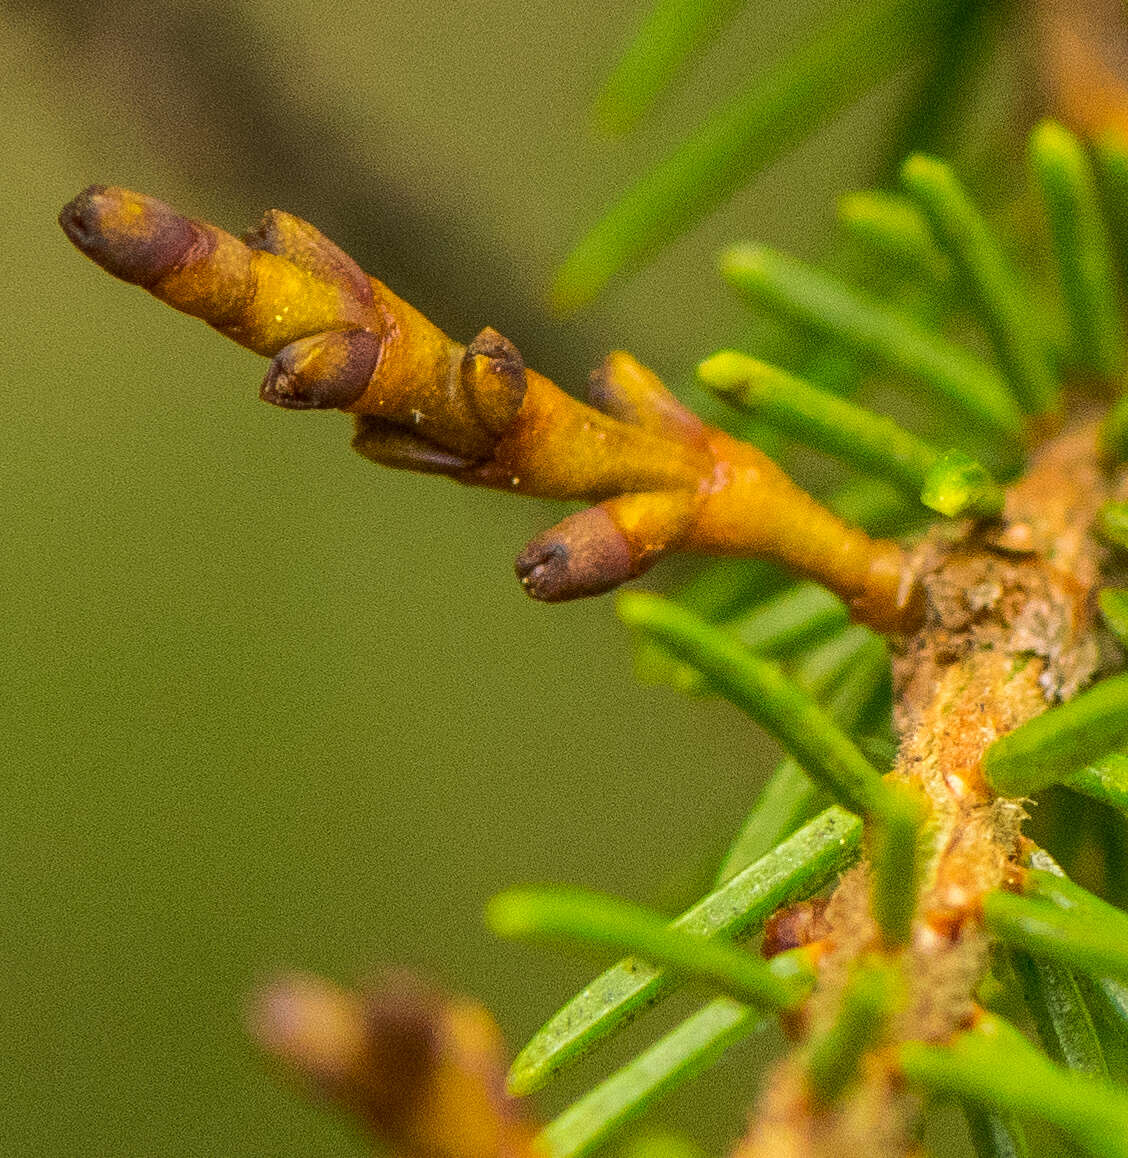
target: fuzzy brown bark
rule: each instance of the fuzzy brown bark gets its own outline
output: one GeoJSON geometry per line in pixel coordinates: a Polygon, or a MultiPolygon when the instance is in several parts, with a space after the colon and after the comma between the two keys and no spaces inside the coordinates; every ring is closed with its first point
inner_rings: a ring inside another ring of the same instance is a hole
{"type": "MultiPolygon", "coordinates": [[[[900,952],[906,998],[900,1014],[890,1023],[882,1047],[866,1056],[859,1080],[832,1109],[815,1105],[804,1076],[802,1045],[770,1077],[754,1123],[733,1158],[869,1158],[915,1154],[919,1101],[901,1082],[892,1064],[893,1046],[904,1040],[942,1041],[970,1022],[976,988],[986,970],[988,941],[980,920],[983,895],[1005,884],[1017,865],[1023,805],[994,795],[983,778],[982,757],[993,740],[1075,692],[1093,677],[1097,661],[1093,606],[1103,555],[1089,531],[1110,486],[1098,463],[1095,425],[1087,422],[1048,442],[1035,454],[1031,471],[1010,490],[1001,527],[939,526],[917,550],[916,564],[927,603],[925,626],[904,642],[894,663],[899,756],[891,777],[914,784],[927,795],[932,814],[928,837],[930,855],[911,943],[900,952]]],[[[800,1038],[816,1034],[834,1017],[851,967],[869,954],[886,953],[869,911],[869,867],[864,863],[844,876],[826,908],[817,988],[799,1022],[800,1038]]]]}

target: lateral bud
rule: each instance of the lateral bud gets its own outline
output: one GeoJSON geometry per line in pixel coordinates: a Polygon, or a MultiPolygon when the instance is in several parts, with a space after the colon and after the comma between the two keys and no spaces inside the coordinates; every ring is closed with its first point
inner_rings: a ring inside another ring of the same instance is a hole
{"type": "Polygon", "coordinates": [[[522,356],[512,342],[491,327],[487,327],[476,336],[467,348],[460,365],[460,379],[478,419],[491,436],[499,436],[509,429],[521,408],[527,388],[526,371],[522,356]]]}
{"type": "Polygon", "coordinates": [[[617,350],[607,355],[602,364],[590,374],[587,389],[588,401],[598,410],[621,421],[662,436],[693,443],[700,442],[704,434],[704,424],[668,390],[655,373],[625,351],[617,350]]]}
{"type": "Polygon", "coordinates": [[[303,410],[344,408],[355,402],[364,392],[375,370],[380,357],[381,341],[379,336],[366,329],[356,328],[313,335],[290,343],[275,356],[260,389],[260,396],[263,400],[284,408],[303,410]]]}
{"type": "Polygon", "coordinates": [[[453,453],[413,432],[394,423],[367,415],[359,415],[351,447],[365,458],[385,466],[430,474],[439,474],[458,479],[463,478],[474,465],[473,461],[453,453]]]}
{"type": "Polygon", "coordinates": [[[284,257],[327,283],[343,286],[360,304],[371,305],[374,296],[372,282],[351,257],[310,223],[282,210],[272,209],[264,214],[258,225],[244,234],[243,241],[248,247],[284,257]]]}
{"type": "Polygon", "coordinates": [[[569,516],[552,528],[537,536],[524,548],[515,561],[515,571],[522,585],[531,597],[544,602],[557,602],[600,594],[612,589],[631,577],[632,568],[629,545],[617,526],[602,506],[595,506],[569,516]]]}
{"type": "Polygon", "coordinates": [[[529,596],[544,602],[556,602],[600,594],[644,573],[667,551],[678,544],[694,515],[693,498],[688,490],[624,495],[570,515],[532,540],[515,561],[515,572],[529,596]]]}

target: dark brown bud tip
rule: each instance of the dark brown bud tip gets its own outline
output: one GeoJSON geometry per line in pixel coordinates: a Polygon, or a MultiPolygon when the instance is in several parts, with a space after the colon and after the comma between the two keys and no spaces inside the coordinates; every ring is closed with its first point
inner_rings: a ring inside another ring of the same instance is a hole
{"type": "Polygon", "coordinates": [[[602,594],[634,576],[629,545],[621,532],[607,513],[598,506],[574,514],[530,542],[516,559],[514,570],[528,594],[539,601],[556,602],[602,594]]]}
{"type": "Polygon", "coordinates": [[[468,346],[461,365],[462,380],[478,418],[491,435],[501,435],[507,431],[522,406],[527,388],[526,370],[521,354],[511,342],[490,326],[478,333],[468,346]]]}
{"type": "Polygon", "coordinates": [[[267,402],[289,409],[330,409],[346,407],[357,400],[366,389],[379,360],[381,341],[376,334],[360,328],[342,331],[331,331],[300,339],[284,347],[274,358],[260,390],[260,397],[267,402]]]}
{"type": "Polygon", "coordinates": [[[59,218],[61,227],[75,246],[109,273],[130,283],[148,287],[181,264],[201,235],[196,226],[159,200],[121,188],[94,185],[87,188],[63,208],[59,218]]]}

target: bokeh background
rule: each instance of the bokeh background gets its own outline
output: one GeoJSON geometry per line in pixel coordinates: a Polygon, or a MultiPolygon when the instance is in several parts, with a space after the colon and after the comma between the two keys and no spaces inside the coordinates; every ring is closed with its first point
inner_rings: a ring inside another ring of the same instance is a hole
{"type": "MultiPolygon", "coordinates": [[[[635,685],[628,643],[606,599],[552,608],[527,601],[510,573],[514,554],[557,510],[376,468],[350,453],[344,417],[282,413],[255,400],[265,363],[96,269],[69,246],[54,221],[60,206],[89,182],[129,185],[239,232],[272,205],[304,215],[460,339],[491,323],[518,343],[528,362],[575,389],[607,348],[628,347],[683,391],[698,358],[748,332],[750,321],[713,274],[716,250],[742,235],[815,254],[831,227],[836,194],[868,182],[909,76],[883,87],[778,164],[713,218],[575,320],[558,321],[542,305],[552,268],[584,225],[657,154],[835,4],[754,2],[661,111],[625,142],[601,141],[590,129],[589,100],[638,17],[638,0],[500,0],[488,3],[42,3],[0,4],[0,380],[3,384],[0,728],[5,774],[0,969],[0,1152],[16,1155],[324,1155],[360,1152],[349,1125],[308,1105],[266,1074],[241,1030],[245,993],[272,970],[300,966],[346,980],[398,961],[484,999],[516,1046],[599,962],[496,943],[480,924],[483,901],[512,881],[570,881],[675,909],[692,898],[750,802],[773,751],[732,709],[635,685]]],[[[718,1147],[741,1128],[753,1044],[659,1113],[718,1147]]],[[[545,1113],[590,1083],[613,1059],[613,1051],[543,1099],[545,1113]]]]}

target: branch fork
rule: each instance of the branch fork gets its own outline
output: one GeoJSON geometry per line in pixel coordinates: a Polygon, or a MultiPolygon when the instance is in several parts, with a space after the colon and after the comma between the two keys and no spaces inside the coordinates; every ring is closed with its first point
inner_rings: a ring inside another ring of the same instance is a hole
{"type": "Polygon", "coordinates": [[[91,186],[64,209],[59,220],[71,241],[103,268],[272,360],[260,396],[274,405],[297,410],[341,409],[355,418],[354,450],[374,462],[513,493],[592,503],[529,542],[515,562],[519,580],[534,599],[557,601],[598,594],[638,576],[671,551],[769,558],[827,585],[848,603],[859,620],[885,631],[911,626],[920,609],[901,547],[848,526],[798,487],[760,450],[700,421],[674,398],[654,374],[624,352],[611,353],[589,380],[586,403],[576,400],[525,364],[513,344],[489,327],[464,347],[371,276],[310,224],[275,209],[241,240],[209,224],[187,219],[156,199],[119,188],[91,186]]]}

